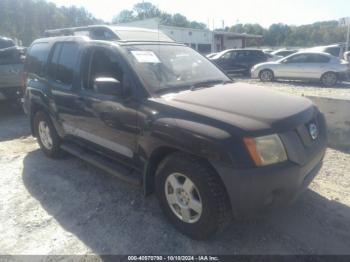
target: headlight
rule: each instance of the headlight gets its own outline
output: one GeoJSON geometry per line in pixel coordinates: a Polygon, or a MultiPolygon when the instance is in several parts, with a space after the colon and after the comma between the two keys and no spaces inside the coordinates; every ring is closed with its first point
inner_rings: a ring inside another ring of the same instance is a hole
{"type": "Polygon", "coordinates": [[[280,139],[280,137],[276,134],[271,135],[253,138],[244,138],[244,142],[253,160],[257,166],[264,166],[286,161],[287,157],[285,149],[283,144],[280,139]]]}

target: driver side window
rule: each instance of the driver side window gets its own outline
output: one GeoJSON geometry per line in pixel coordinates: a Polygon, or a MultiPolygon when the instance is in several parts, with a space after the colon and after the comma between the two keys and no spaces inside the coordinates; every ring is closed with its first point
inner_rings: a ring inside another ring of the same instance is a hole
{"type": "Polygon", "coordinates": [[[235,59],[237,53],[233,51],[225,53],[222,57],[222,59],[227,60],[235,59]]]}
{"type": "Polygon", "coordinates": [[[120,65],[118,56],[110,50],[105,48],[99,47],[94,47],[87,50],[86,59],[84,64],[86,65],[84,70],[83,81],[83,88],[86,90],[90,90],[96,92],[94,89],[94,83],[95,79],[100,78],[113,78],[117,80],[121,83],[123,87],[125,87],[124,80],[125,79],[123,70],[120,65]]]}
{"type": "Polygon", "coordinates": [[[293,56],[286,60],[285,60],[287,64],[296,63],[306,63],[308,59],[308,55],[306,54],[301,54],[293,56]]]}

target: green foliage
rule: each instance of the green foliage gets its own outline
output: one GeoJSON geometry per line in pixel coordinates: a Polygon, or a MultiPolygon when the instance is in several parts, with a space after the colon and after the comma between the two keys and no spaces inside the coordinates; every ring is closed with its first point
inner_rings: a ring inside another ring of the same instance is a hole
{"type": "Polygon", "coordinates": [[[102,23],[95,18],[83,8],[71,7],[64,7],[58,8],[55,4],[47,2],[43,0],[0,0],[0,35],[2,35],[22,40],[24,45],[29,45],[35,39],[41,36],[45,30],[65,27],[80,26],[99,23],[102,23]]]}
{"type": "Polygon", "coordinates": [[[289,26],[285,24],[273,24],[267,29],[264,28],[257,24],[238,24],[226,29],[228,31],[240,33],[244,33],[262,35],[264,36],[264,45],[271,46],[287,46],[304,47],[320,45],[325,45],[345,41],[346,29],[338,27],[338,21],[327,21],[325,22],[318,22],[310,25],[294,26],[289,26]]]}
{"type": "MultiPolygon", "coordinates": [[[[43,0],[0,0],[0,35],[2,35],[22,40],[24,45],[28,45],[36,38],[40,37],[45,30],[67,27],[80,26],[95,24],[100,24],[104,22],[95,18],[83,8],[71,7],[58,7],[54,4],[43,0]]],[[[272,24],[267,30],[258,24],[237,24],[233,26],[224,28],[224,30],[239,33],[255,34],[264,36],[264,45],[273,46],[290,46],[303,47],[328,44],[345,41],[346,29],[338,27],[338,21],[329,21],[327,22],[318,22],[310,25],[296,26],[289,26],[285,24],[272,24]]],[[[198,29],[204,29],[208,27],[205,24],[189,20],[181,14],[177,13],[173,15],[162,11],[150,2],[141,2],[134,5],[133,10],[123,10],[113,19],[113,23],[118,23],[127,22],[150,18],[159,18],[161,24],[171,26],[186,27],[198,29]]]]}
{"type": "Polygon", "coordinates": [[[181,14],[177,13],[173,15],[167,13],[160,10],[156,6],[149,2],[142,2],[134,5],[133,10],[123,10],[114,18],[112,22],[117,24],[118,23],[122,23],[134,21],[151,18],[160,18],[160,24],[164,25],[181,27],[185,27],[199,29],[205,29],[206,27],[205,23],[200,23],[195,21],[191,21],[181,14]]]}

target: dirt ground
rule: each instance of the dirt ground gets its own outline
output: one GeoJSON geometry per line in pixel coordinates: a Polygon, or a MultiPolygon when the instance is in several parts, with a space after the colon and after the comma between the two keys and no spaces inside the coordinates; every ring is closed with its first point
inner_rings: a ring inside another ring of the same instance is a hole
{"type": "Polygon", "coordinates": [[[338,99],[343,99],[350,100],[350,81],[345,81],[336,85],[336,86],[331,88],[327,88],[323,87],[320,83],[316,82],[287,81],[282,81],[268,82],[264,83],[257,79],[253,79],[237,75],[233,76],[234,80],[247,83],[261,87],[264,87],[278,91],[307,96],[318,96],[331,98],[338,99]]]}
{"type": "Polygon", "coordinates": [[[61,160],[53,160],[46,158],[38,148],[36,141],[30,135],[28,123],[25,116],[5,105],[0,105],[0,254],[59,254],[192,254],[350,254],[350,153],[328,149],[322,170],[310,187],[293,206],[279,211],[253,222],[241,222],[233,221],[230,227],[223,233],[208,241],[203,242],[193,241],[177,232],[165,219],[154,196],[144,199],[141,189],[133,187],[92,167],[80,160],[69,156],[61,160]]]}

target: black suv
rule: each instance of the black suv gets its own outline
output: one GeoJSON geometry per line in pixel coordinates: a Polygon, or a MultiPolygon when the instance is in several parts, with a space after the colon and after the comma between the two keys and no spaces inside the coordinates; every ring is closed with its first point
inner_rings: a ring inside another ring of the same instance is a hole
{"type": "MultiPolygon", "coordinates": [[[[29,117],[32,133],[37,138],[42,150],[48,157],[60,157],[64,151],[74,155],[126,181],[143,187],[145,195],[156,192],[165,215],[181,232],[195,239],[205,239],[228,223],[232,216],[236,218],[249,218],[278,206],[290,204],[308,186],[320,169],[327,143],[325,118],[316,107],[307,99],[231,81],[223,72],[207,59],[189,47],[166,40],[159,40],[159,32],[143,31],[138,39],[139,31],[130,28],[130,34],[124,31],[120,39],[111,41],[97,40],[80,36],[53,37],[36,40],[29,49],[25,66],[27,76],[24,103],[25,111],[29,117]]],[[[112,28],[114,32],[118,35],[118,28],[112,28]]]]}
{"type": "Polygon", "coordinates": [[[249,75],[252,67],[257,64],[265,62],[269,59],[268,55],[261,50],[257,49],[233,49],[227,50],[221,52],[210,58],[216,64],[223,70],[228,74],[240,74],[249,75]]]}

